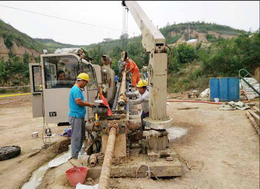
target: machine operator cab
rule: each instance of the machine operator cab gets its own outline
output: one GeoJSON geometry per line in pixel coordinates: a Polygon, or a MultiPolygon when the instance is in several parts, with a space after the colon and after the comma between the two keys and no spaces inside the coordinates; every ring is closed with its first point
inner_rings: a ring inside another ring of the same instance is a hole
{"type": "MultiPolygon", "coordinates": [[[[98,91],[98,85],[101,81],[101,77],[99,73],[101,69],[99,65],[93,65],[85,59],[80,58],[77,54],[69,53],[59,54],[47,54],[41,55],[41,63],[30,63],[30,77],[32,100],[32,105],[33,117],[43,117],[47,123],[58,123],[58,125],[68,125],[69,103],[69,95],[71,87],[75,84],[76,80],[78,74],[84,72],[88,74],[90,78],[88,85],[84,88],[83,93],[86,101],[94,102],[96,96],[98,91]]],[[[87,106],[87,111],[86,115],[85,120],[90,120],[93,116],[92,109],[87,106]]]]}

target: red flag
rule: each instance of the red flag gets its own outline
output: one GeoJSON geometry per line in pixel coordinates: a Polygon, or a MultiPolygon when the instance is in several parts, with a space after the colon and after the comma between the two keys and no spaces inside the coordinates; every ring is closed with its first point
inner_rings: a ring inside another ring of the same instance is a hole
{"type": "Polygon", "coordinates": [[[100,91],[100,97],[102,101],[103,99],[103,103],[102,104],[108,107],[107,115],[110,116],[112,115],[112,112],[110,108],[106,98],[103,96],[102,91],[100,91]]]}

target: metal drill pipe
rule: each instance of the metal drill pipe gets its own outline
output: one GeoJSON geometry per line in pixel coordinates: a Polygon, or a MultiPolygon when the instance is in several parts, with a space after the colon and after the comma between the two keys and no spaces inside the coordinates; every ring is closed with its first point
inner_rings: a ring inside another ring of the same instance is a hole
{"type": "Polygon", "coordinates": [[[122,78],[120,91],[120,95],[123,94],[125,94],[126,90],[126,73],[124,70],[122,78]]]}
{"type": "MultiPolygon", "coordinates": [[[[126,111],[129,113],[130,106],[128,102],[126,105],[126,111]]],[[[127,88],[126,86],[126,91],[129,92],[129,81],[127,81],[126,84],[127,88]]]]}
{"type": "Polygon", "coordinates": [[[101,174],[100,178],[99,185],[98,189],[107,189],[109,188],[109,184],[108,181],[110,177],[110,172],[112,161],[113,154],[114,150],[114,146],[116,137],[116,129],[115,127],[111,127],[109,134],[108,141],[105,153],[104,161],[102,167],[101,174]]]}
{"type": "Polygon", "coordinates": [[[118,105],[122,106],[122,105],[124,106],[125,105],[125,101],[124,99],[126,91],[126,73],[124,70],[123,74],[121,84],[119,96],[118,101],[118,105]]]}
{"type": "Polygon", "coordinates": [[[120,90],[121,84],[122,83],[118,82],[117,87],[117,89],[114,101],[112,109],[112,111],[115,111],[116,109],[118,98],[120,90]]]}

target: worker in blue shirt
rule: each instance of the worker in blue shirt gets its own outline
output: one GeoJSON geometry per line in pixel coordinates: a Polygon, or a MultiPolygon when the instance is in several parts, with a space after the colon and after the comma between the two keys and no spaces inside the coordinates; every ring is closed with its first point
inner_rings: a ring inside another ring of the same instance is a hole
{"type": "Polygon", "coordinates": [[[77,80],[74,86],[71,88],[69,98],[69,106],[70,110],[69,115],[69,123],[71,124],[72,128],[71,144],[71,148],[72,158],[77,158],[82,146],[85,138],[85,120],[84,120],[86,112],[86,106],[91,107],[95,104],[88,102],[85,101],[84,96],[82,90],[87,84],[89,82],[89,78],[88,74],[84,73],[80,73],[77,77],[77,80]]]}

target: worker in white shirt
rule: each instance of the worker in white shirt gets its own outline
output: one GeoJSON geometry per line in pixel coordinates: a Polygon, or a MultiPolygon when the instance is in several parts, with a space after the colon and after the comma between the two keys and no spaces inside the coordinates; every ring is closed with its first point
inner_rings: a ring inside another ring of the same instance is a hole
{"type": "Polygon", "coordinates": [[[141,104],[142,108],[141,120],[142,124],[142,130],[144,130],[143,119],[147,117],[149,117],[149,91],[147,90],[147,86],[148,84],[146,80],[140,80],[137,85],[137,87],[138,91],[127,93],[126,94],[127,97],[139,97],[135,100],[128,100],[128,103],[134,105],[141,104]]]}

